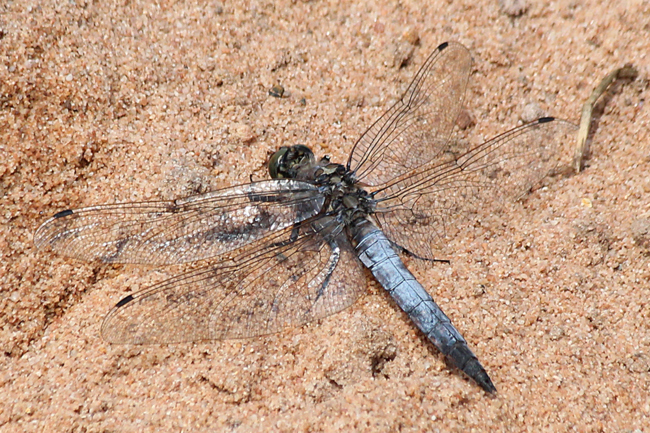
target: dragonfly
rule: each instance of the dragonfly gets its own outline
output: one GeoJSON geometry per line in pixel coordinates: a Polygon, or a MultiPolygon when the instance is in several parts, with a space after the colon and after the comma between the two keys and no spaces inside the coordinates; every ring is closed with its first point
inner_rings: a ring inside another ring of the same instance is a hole
{"type": "Polygon", "coordinates": [[[246,338],[273,333],[332,315],[352,305],[367,289],[367,268],[411,320],[447,359],[488,393],[496,393],[496,387],[463,336],[401,260],[407,254],[419,261],[436,261],[453,238],[485,212],[491,212],[507,200],[518,200],[559,166],[562,143],[577,129],[572,123],[548,117],[515,128],[477,146],[456,139],[454,128],[461,111],[473,61],[468,50],[458,42],[447,42],[438,46],[422,65],[402,97],[365,131],[354,145],[345,164],[333,163],[328,156],[317,159],[307,145],[282,146],[270,159],[268,166],[270,178],[175,200],[102,205],[58,212],[35,231],[35,245],[78,260],[111,263],[165,266],[196,262],[193,267],[147,288],[123,297],[105,317],[100,332],[107,342],[121,344],[164,344],[246,338]]]}

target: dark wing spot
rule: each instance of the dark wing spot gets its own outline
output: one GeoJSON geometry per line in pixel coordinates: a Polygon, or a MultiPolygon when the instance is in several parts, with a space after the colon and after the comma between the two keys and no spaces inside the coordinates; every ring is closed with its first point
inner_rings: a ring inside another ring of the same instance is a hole
{"type": "Polygon", "coordinates": [[[55,214],[54,217],[55,218],[60,218],[68,216],[72,214],[73,214],[73,210],[69,209],[62,211],[55,214]]]}
{"type": "Polygon", "coordinates": [[[448,42],[444,42],[438,46],[437,48],[440,52],[441,51],[448,47],[448,42]]]}
{"type": "Polygon", "coordinates": [[[122,307],[123,306],[132,301],[135,298],[131,295],[128,295],[122,299],[116,304],[116,308],[122,307]]]}
{"type": "Polygon", "coordinates": [[[553,121],[556,119],[553,117],[543,117],[537,120],[539,124],[548,123],[553,121]]]}

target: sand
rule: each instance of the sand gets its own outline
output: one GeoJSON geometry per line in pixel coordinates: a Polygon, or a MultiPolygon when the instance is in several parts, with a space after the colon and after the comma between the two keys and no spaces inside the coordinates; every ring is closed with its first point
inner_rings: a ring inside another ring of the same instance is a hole
{"type": "Polygon", "coordinates": [[[650,68],[650,4],[646,1],[559,0],[549,3],[468,1],[278,2],[217,3],[46,1],[4,2],[0,12],[0,431],[78,432],[245,431],[650,431],[650,110],[646,101],[650,68]],[[32,246],[34,230],[56,211],[102,203],[173,198],[266,177],[265,162],[278,146],[303,143],[342,162],[358,137],[406,87],[428,53],[445,40],[459,41],[469,48],[475,61],[466,106],[476,124],[462,132],[479,141],[511,128],[532,115],[551,115],[578,122],[581,106],[602,76],[629,62],[640,71],[637,80],[615,84],[599,106],[590,157],[582,174],[560,174],[507,213],[494,230],[472,230],[449,245],[450,264],[406,263],[456,324],[493,378],[499,394],[493,398],[449,366],[368,275],[368,294],[344,312],[302,327],[251,340],[141,347],[108,345],[100,338],[101,317],[122,297],[165,275],[160,269],[81,263],[32,246]],[[268,95],[276,83],[286,89],[282,99],[268,95]]]}

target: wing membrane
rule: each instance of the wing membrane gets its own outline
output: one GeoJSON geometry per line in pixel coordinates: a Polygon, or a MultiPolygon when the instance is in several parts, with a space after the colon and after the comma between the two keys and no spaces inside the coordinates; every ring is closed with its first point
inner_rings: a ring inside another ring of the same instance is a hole
{"type": "Polygon", "coordinates": [[[386,235],[394,242],[421,257],[433,259],[466,223],[482,213],[488,213],[498,209],[504,201],[518,199],[538,183],[555,168],[567,153],[562,151],[562,145],[571,141],[577,127],[570,123],[550,118],[544,118],[530,124],[519,127],[494,138],[458,156],[449,153],[401,177],[373,194],[379,202],[376,217],[386,235]]]}
{"type": "Polygon", "coordinates": [[[102,326],[102,335],[108,342],[133,344],[170,343],[249,337],[277,332],[286,327],[295,326],[333,314],[352,304],[365,289],[365,278],[360,264],[347,240],[341,233],[342,228],[333,220],[319,220],[316,224],[303,223],[299,227],[287,228],[218,258],[215,263],[167,280],[139,293],[126,297],[108,314],[102,326]]]}
{"type": "Polygon", "coordinates": [[[325,200],[315,185],[294,180],[270,180],[227,188],[179,200],[106,205],[61,212],[43,224],[36,232],[33,240],[38,248],[48,244],[57,252],[80,260],[155,265],[165,265],[183,263],[210,258],[238,248],[262,238],[270,232],[283,229],[318,214],[325,200]]]}
{"type": "Polygon", "coordinates": [[[402,98],[371,126],[355,144],[347,166],[355,172],[357,179],[368,185],[378,186],[387,182],[426,163],[445,151],[452,130],[461,108],[471,66],[471,57],[466,47],[450,41],[439,46],[426,61],[417,74],[402,98]]]}

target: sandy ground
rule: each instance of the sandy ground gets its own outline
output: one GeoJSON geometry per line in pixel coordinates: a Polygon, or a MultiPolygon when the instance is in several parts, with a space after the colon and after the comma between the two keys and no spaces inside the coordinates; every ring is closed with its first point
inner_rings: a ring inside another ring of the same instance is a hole
{"type": "Polygon", "coordinates": [[[650,2],[561,0],[543,6],[533,1],[523,10],[488,1],[326,2],[250,2],[240,5],[218,3],[39,1],[4,1],[0,9],[0,425],[2,431],[469,431],[650,431],[650,110],[646,101],[650,68],[650,2]],[[497,231],[469,234],[449,245],[450,264],[421,265],[406,261],[468,340],[500,390],[494,399],[451,368],[368,276],[368,295],[343,312],[307,326],[252,340],[147,347],[111,346],[103,342],[98,332],[104,313],[127,293],[147,286],[158,270],[81,263],[33,248],[33,231],[55,211],[100,203],[176,197],[265,177],[265,161],[280,145],[305,143],[341,162],[361,133],[404,89],[422,61],[441,41],[458,40],[472,51],[474,67],[466,106],[477,122],[467,132],[478,141],[515,126],[532,111],[578,121],[581,105],[602,76],[628,62],[639,68],[638,80],[616,85],[601,104],[586,171],[557,177],[513,209],[497,231]],[[287,90],[283,99],[271,97],[267,91],[278,82],[287,90]]]}

